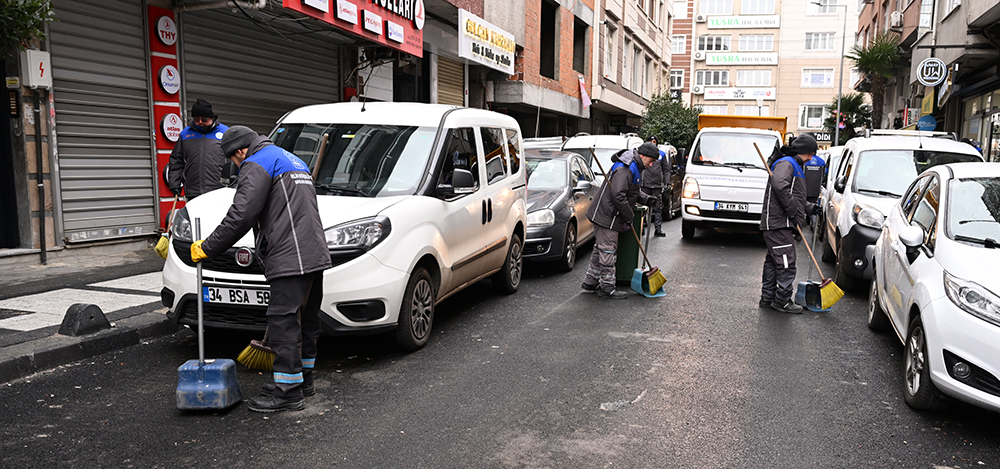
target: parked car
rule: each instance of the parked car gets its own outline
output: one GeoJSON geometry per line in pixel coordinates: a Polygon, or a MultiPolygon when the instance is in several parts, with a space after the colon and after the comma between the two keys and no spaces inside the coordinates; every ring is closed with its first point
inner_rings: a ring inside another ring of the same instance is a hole
{"type": "Polygon", "coordinates": [[[576,249],[594,237],[594,228],[586,214],[600,187],[595,181],[595,176],[582,156],[576,153],[559,151],[525,151],[525,162],[527,173],[527,231],[524,249],[525,260],[553,262],[558,270],[566,272],[572,270],[577,260],[576,249]]]}
{"type": "Polygon", "coordinates": [[[905,402],[915,409],[939,409],[947,405],[944,394],[1000,413],[1000,295],[1000,277],[995,273],[1000,258],[1000,166],[992,163],[957,163],[937,166],[926,171],[903,191],[903,197],[890,207],[874,249],[873,276],[869,292],[868,325],[874,330],[893,330],[904,344],[904,363],[903,386],[905,402]]]}
{"type": "MultiPolygon", "coordinates": [[[[514,293],[521,281],[523,241],[526,233],[526,172],[518,123],[509,116],[484,110],[415,103],[339,103],[308,106],[292,111],[280,120],[270,137],[276,145],[303,156],[314,176],[320,214],[334,267],[325,271],[321,317],[322,329],[329,334],[365,334],[389,332],[403,350],[419,350],[430,338],[436,304],[481,279],[490,278],[499,293],[514,293]]],[[[256,247],[250,232],[224,255],[203,261],[205,287],[223,294],[204,304],[206,327],[264,331],[268,286],[258,263],[247,253],[256,247]]],[[[179,212],[172,234],[172,247],[164,267],[162,299],[172,320],[185,325],[196,324],[197,291],[194,265],[190,259],[191,223],[199,217],[204,238],[222,221],[232,201],[235,189],[223,188],[198,197],[179,212]]]]}
{"type": "Polygon", "coordinates": [[[668,144],[659,145],[659,149],[665,153],[670,171],[667,177],[667,187],[664,188],[663,195],[663,219],[666,221],[681,215],[682,204],[681,203],[681,198],[683,190],[683,181],[685,176],[683,155],[679,155],[676,148],[668,144]]]}
{"type": "MultiPolygon", "coordinates": [[[[834,181],[843,152],[844,146],[835,146],[820,151],[816,154],[825,160],[826,164],[826,176],[820,191],[820,202],[828,200],[833,189],[834,181]]],[[[825,232],[822,228],[825,222],[825,211],[821,211],[816,221],[814,229],[818,230],[818,239],[823,241],[825,232]]]]}
{"type": "Polygon", "coordinates": [[[906,136],[897,131],[890,135],[873,135],[869,137],[856,137],[846,143],[835,178],[834,189],[825,202],[825,231],[822,252],[822,260],[835,263],[833,280],[842,288],[850,288],[859,280],[872,278],[871,264],[876,241],[889,210],[917,175],[934,166],[956,162],[982,162],[982,156],[971,146],[945,137],[942,133],[915,132],[906,136]]]}
{"type": "Polygon", "coordinates": [[[562,146],[562,150],[577,153],[584,157],[597,177],[597,184],[603,182],[604,175],[602,169],[609,170],[612,164],[611,157],[616,153],[624,149],[635,149],[644,142],[636,134],[614,135],[592,135],[581,133],[566,140],[562,146]],[[595,163],[591,152],[598,158],[595,163]]]}
{"type": "Polygon", "coordinates": [[[524,145],[523,147],[525,151],[530,150],[559,150],[566,139],[565,137],[536,137],[532,138],[523,138],[524,145]]]}

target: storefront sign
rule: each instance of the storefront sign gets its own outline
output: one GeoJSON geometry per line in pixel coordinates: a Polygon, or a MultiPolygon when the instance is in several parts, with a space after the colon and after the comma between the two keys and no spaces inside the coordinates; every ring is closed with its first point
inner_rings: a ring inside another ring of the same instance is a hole
{"type": "Polygon", "coordinates": [[[948,70],[946,77],[939,89],[938,96],[937,105],[940,109],[944,105],[951,96],[952,92],[954,89],[955,76],[957,72],[958,65],[955,63],[955,67],[948,70]]]}
{"type": "Polygon", "coordinates": [[[510,74],[514,74],[514,54],[516,45],[514,35],[499,28],[471,13],[463,9],[459,9],[459,56],[500,71],[510,74]]]}
{"type": "Polygon", "coordinates": [[[423,29],[426,14],[423,0],[282,0],[282,6],[317,19],[361,38],[419,57],[423,56],[423,29]],[[330,2],[336,2],[334,9],[329,8],[330,2]]]}
{"type": "Polygon", "coordinates": [[[163,116],[161,123],[161,130],[165,138],[171,142],[177,142],[184,127],[182,119],[176,114],[170,113],[163,116]]]}
{"type": "Polygon", "coordinates": [[[937,126],[937,121],[933,116],[929,115],[925,115],[918,120],[917,125],[917,130],[930,131],[936,130],[937,126]]]}
{"type": "Polygon", "coordinates": [[[813,134],[815,138],[818,142],[831,142],[832,140],[832,135],[828,132],[813,132],[813,134]]]}
{"type": "Polygon", "coordinates": [[[933,114],[934,111],[935,97],[935,90],[931,89],[925,95],[921,102],[921,115],[933,114]]]}
{"type": "Polygon", "coordinates": [[[742,53],[722,52],[706,53],[706,65],[778,65],[778,53],[742,53]]]}
{"type": "Polygon", "coordinates": [[[707,20],[707,29],[739,29],[762,28],[780,28],[780,15],[753,15],[751,16],[709,16],[707,20]]]}
{"type": "Polygon", "coordinates": [[[721,88],[705,87],[704,100],[754,100],[758,99],[767,100],[776,100],[776,88],[772,87],[768,88],[743,88],[737,87],[721,88]]]}
{"type": "Polygon", "coordinates": [[[930,57],[922,61],[917,68],[917,78],[920,83],[925,86],[936,86],[944,81],[947,70],[946,64],[940,58],[930,57]]]}
{"type": "Polygon", "coordinates": [[[172,95],[179,92],[181,83],[178,70],[172,65],[166,65],[161,68],[159,72],[159,83],[164,91],[172,95]]]}
{"type": "Polygon", "coordinates": [[[176,43],[178,34],[176,25],[170,17],[162,16],[157,21],[157,37],[165,46],[172,46],[176,43]]]}

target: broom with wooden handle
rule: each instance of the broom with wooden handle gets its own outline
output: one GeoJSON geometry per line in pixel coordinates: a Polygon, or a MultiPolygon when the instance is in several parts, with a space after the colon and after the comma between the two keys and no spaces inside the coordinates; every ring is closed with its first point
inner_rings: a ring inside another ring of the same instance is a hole
{"type": "Polygon", "coordinates": [[[173,223],[176,211],[176,207],[178,200],[178,195],[175,194],[172,207],[170,214],[170,221],[165,232],[161,233],[161,236],[156,245],[154,251],[163,258],[166,259],[168,255],[169,245],[169,238],[173,223]]]}
{"type": "Polygon", "coordinates": [[[273,364],[276,358],[276,353],[269,347],[267,338],[268,334],[266,329],[263,340],[251,340],[250,344],[238,355],[237,361],[247,367],[267,371],[273,371],[273,364]]]}
{"type": "MultiPolygon", "coordinates": [[[[821,303],[822,310],[828,309],[831,307],[844,296],[844,291],[829,278],[824,278],[820,285],[821,303]]],[[[770,177],[773,178],[773,174],[767,163],[768,162],[755,141],[753,144],[764,165],[770,177]]],[[[820,276],[822,276],[822,271],[808,243],[804,243],[817,271],[820,276]]],[[[806,239],[800,227],[796,224],[796,228],[800,236],[804,241],[806,239]]]]}

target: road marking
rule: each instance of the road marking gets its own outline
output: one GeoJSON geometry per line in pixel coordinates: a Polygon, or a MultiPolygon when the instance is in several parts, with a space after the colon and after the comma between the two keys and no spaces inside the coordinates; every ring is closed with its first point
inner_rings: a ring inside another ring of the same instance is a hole
{"type": "Polygon", "coordinates": [[[0,301],[0,308],[21,311],[27,311],[33,313],[6,319],[0,320],[0,328],[19,331],[28,331],[61,324],[67,310],[72,305],[77,303],[97,304],[105,314],[127,308],[156,302],[155,298],[143,295],[134,295],[74,289],[62,289],[54,291],[4,300],[0,301]]]}
{"type": "Polygon", "coordinates": [[[94,287],[100,287],[152,292],[159,293],[163,286],[162,277],[162,272],[154,272],[128,277],[87,285],[94,287]]]}

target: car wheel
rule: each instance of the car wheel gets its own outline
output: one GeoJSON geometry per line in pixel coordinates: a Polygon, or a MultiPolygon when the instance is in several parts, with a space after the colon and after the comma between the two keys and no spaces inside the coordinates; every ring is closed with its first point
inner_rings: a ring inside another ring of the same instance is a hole
{"type": "Polygon", "coordinates": [[[910,324],[904,351],[904,400],[911,407],[918,410],[942,410],[948,407],[947,399],[934,385],[931,380],[925,333],[919,315],[910,324]]]}
{"type": "Polygon", "coordinates": [[[686,239],[693,238],[695,233],[695,227],[693,223],[686,221],[682,221],[682,237],[686,239]]]}
{"type": "Polygon", "coordinates": [[[418,266],[411,275],[405,290],[399,314],[398,322],[394,339],[397,346],[404,351],[416,351],[423,347],[428,341],[432,328],[436,298],[436,293],[433,281],[427,270],[418,266]]]}
{"type": "Polygon", "coordinates": [[[843,252],[835,256],[836,258],[833,280],[839,287],[845,291],[854,288],[855,280],[846,273],[844,269],[846,262],[843,252]]]}
{"type": "Polygon", "coordinates": [[[564,245],[564,251],[562,257],[557,263],[557,269],[562,272],[568,272],[573,270],[577,257],[576,253],[577,245],[577,232],[575,224],[571,222],[567,224],[564,245]]]}
{"type": "Polygon", "coordinates": [[[824,235],[822,249],[821,260],[825,262],[830,263],[834,261],[836,257],[836,254],[831,244],[829,237],[825,235],[825,229],[823,229],[824,235]]]}
{"type": "Polygon", "coordinates": [[[511,294],[516,292],[520,283],[523,270],[522,242],[520,238],[517,234],[513,234],[506,259],[500,272],[494,274],[493,281],[494,286],[499,293],[504,294],[511,294]]]}
{"type": "Polygon", "coordinates": [[[672,197],[668,194],[666,198],[665,205],[663,212],[666,214],[665,221],[669,221],[673,219],[673,212],[674,214],[672,197]]]}
{"type": "Polygon", "coordinates": [[[877,275],[873,271],[873,277],[869,291],[868,310],[868,316],[867,321],[869,329],[879,332],[889,331],[890,326],[890,322],[886,313],[880,303],[878,295],[878,288],[877,275]]]}

